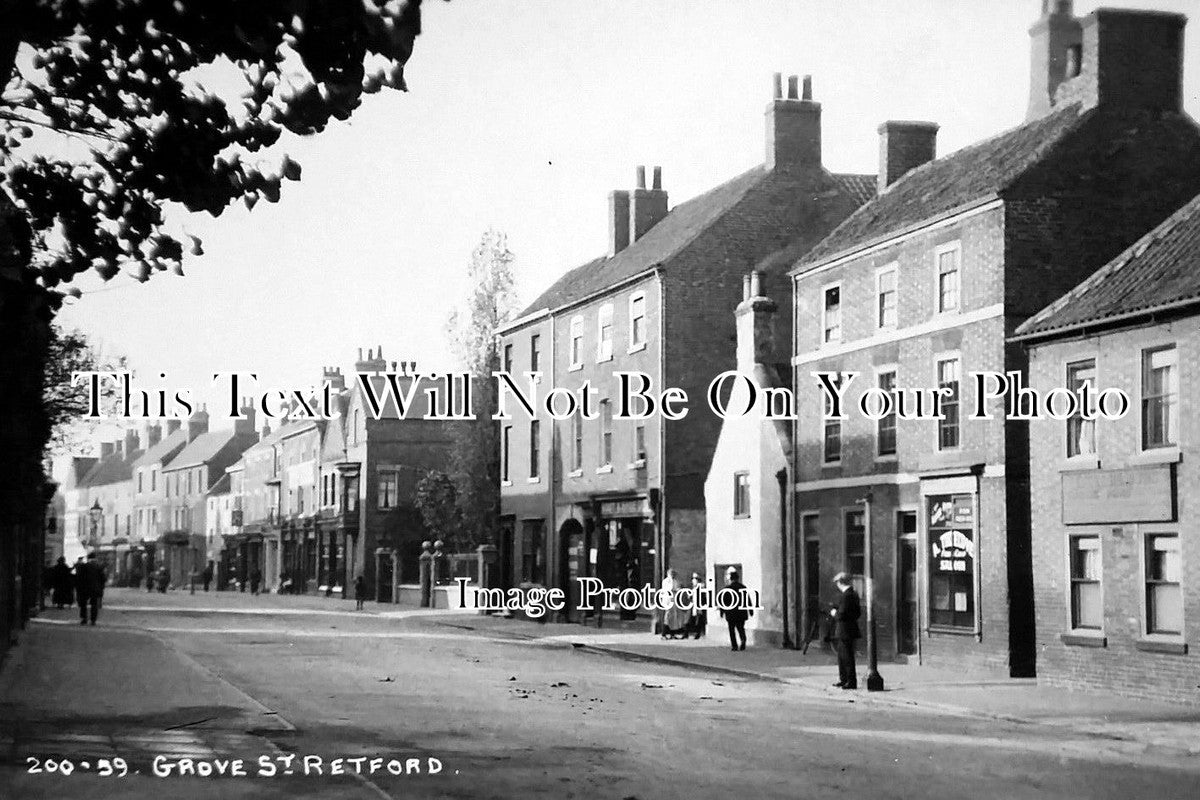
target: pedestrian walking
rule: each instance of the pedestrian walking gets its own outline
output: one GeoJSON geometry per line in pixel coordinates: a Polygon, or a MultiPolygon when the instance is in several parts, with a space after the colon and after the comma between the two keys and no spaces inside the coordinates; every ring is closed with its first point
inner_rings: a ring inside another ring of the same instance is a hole
{"type": "Polygon", "coordinates": [[[71,569],[66,563],[65,558],[60,556],[55,564],[51,569],[50,584],[52,591],[52,601],[57,609],[61,609],[74,605],[74,579],[71,569]]]}
{"type": "Polygon", "coordinates": [[[664,609],[661,634],[663,638],[686,638],[687,632],[686,627],[688,619],[688,613],[676,604],[676,592],[681,588],[676,570],[670,569],[663,581],[661,588],[669,602],[668,607],[664,609]]]}
{"type": "Polygon", "coordinates": [[[88,554],[87,561],[78,567],[76,571],[76,596],[80,611],[80,624],[96,624],[107,577],[103,566],[98,562],[95,552],[88,554]]]}
{"type": "Polygon", "coordinates": [[[857,689],[857,676],[855,660],[855,642],[861,635],[858,621],[861,615],[860,599],[850,582],[849,574],[840,571],[834,578],[834,582],[840,594],[837,604],[830,612],[833,619],[833,633],[831,638],[834,640],[838,659],[839,681],[834,685],[840,688],[850,690],[857,689]]]}
{"type": "Polygon", "coordinates": [[[208,593],[213,577],[213,570],[211,564],[208,564],[203,570],[202,575],[203,591],[208,593]]]}
{"type": "Polygon", "coordinates": [[[706,634],[707,620],[707,609],[699,608],[701,590],[705,588],[705,581],[698,572],[692,574],[693,606],[689,620],[688,630],[697,640],[706,634]]]}
{"type": "Polygon", "coordinates": [[[252,571],[250,578],[250,590],[253,595],[259,595],[260,587],[262,580],[262,572],[257,568],[252,571]]]}
{"type": "Polygon", "coordinates": [[[146,589],[148,593],[152,593],[154,591],[156,574],[154,570],[148,569],[145,582],[146,584],[146,589]]]}
{"type": "MultiPolygon", "coordinates": [[[[734,608],[730,609],[722,609],[720,613],[727,623],[732,651],[745,651],[747,638],[745,631],[745,624],[749,616],[753,614],[752,610],[744,608],[734,608]]],[[[730,589],[742,596],[747,596],[746,587],[739,581],[739,573],[736,569],[731,567],[727,572],[727,579],[725,588],[730,589]]]]}
{"type": "Polygon", "coordinates": [[[170,571],[164,566],[160,568],[158,573],[157,586],[159,593],[165,594],[170,583],[170,571]]]}
{"type": "Polygon", "coordinates": [[[365,579],[362,574],[358,574],[355,579],[354,584],[354,588],[356,603],[356,610],[363,610],[366,597],[366,588],[365,579]]]}

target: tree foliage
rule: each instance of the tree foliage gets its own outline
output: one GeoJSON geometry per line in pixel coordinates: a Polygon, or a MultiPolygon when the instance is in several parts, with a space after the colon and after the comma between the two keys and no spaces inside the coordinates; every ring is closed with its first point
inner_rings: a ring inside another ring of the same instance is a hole
{"type": "Polygon", "coordinates": [[[461,515],[458,505],[458,493],[454,481],[444,472],[434,470],[429,472],[418,482],[415,492],[415,502],[431,538],[443,541],[451,552],[459,552],[470,545],[461,536],[461,515]]]}
{"type": "Polygon", "coordinates": [[[265,151],[286,131],[302,135],[320,132],[332,119],[347,120],[365,95],[387,87],[404,90],[404,69],[420,27],[419,0],[0,0],[0,189],[11,197],[24,216],[32,253],[30,265],[42,285],[53,289],[90,268],[107,280],[124,271],[141,282],[160,269],[181,272],[185,252],[201,253],[199,240],[170,230],[164,213],[171,203],[216,215],[238,199],[251,208],[260,200],[278,201],[283,179],[299,180],[301,167],[287,155],[266,158],[265,151]]]}
{"type": "Polygon", "coordinates": [[[496,386],[490,375],[500,366],[496,332],[515,314],[514,257],[503,233],[490,230],[483,235],[474,251],[468,268],[469,292],[463,307],[453,312],[448,323],[448,331],[454,352],[474,378],[473,406],[474,420],[455,427],[452,456],[453,476],[458,489],[463,529],[471,546],[495,541],[500,515],[500,428],[490,417],[496,408],[496,386]]]}
{"type": "MultiPolygon", "coordinates": [[[[125,369],[125,358],[103,359],[82,332],[63,330],[58,324],[52,324],[49,333],[46,372],[43,387],[43,405],[51,427],[48,447],[53,452],[66,452],[77,449],[94,425],[83,420],[89,409],[89,387],[83,380],[72,386],[73,373],[100,370],[110,371],[125,369]]],[[[100,407],[105,413],[112,413],[117,399],[117,390],[111,381],[101,381],[100,407]]]]}

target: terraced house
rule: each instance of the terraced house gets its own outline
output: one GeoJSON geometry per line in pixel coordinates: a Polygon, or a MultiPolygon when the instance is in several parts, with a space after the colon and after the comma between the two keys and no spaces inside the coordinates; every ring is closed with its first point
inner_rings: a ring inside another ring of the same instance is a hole
{"type": "Polygon", "coordinates": [[[1180,207],[1200,189],[1200,127],[1181,110],[1184,17],[1172,13],[1103,9],[1079,19],[1068,1],[1048,2],[1031,30],[1031,79],[1028,118],[1017,127],[940,159],[932,160],[936,125],[886,122],[880,129],[879,195],[851,216],[794,268],[794,381],[800,404],[794,458],[797,521],[792,619],[805,626],[834,598],[830,578],[841,569],[864,577],[869,525],[881,654],[1030,674],[1035,666],[1028,423],[1005,419],[1000,400],[987,404],[993,419],[969,419],[975,397],[968,375],[980,371],[1027,371],[1026,353],[1006,339],[1020,323],[1068,290],[1180,207]],[[857,373],[846,394],[854,404],[866,388],[942,388],[948,396],[941,420],[904,420],[893,412],[876,421],[852,410],[844,420],[828,419],[811,372],[857,373]]]}
{"type": "Polygon", "coordinates": [[[516,373],[541,372],[543,386],[578,390],[586,381],[598,391],[591,417],[556,421],[543,414],[530,419],[520,411],[502,426],[502,525],[500,574],[505,585],[535,584],[575,589],[574,576],[596,575],[615,588],[658,582],[666,568],[704,569],[705,513],[703,485],[718,433],[718,419],[702,407],[705,387],[734,355],[733,310],[742,298],[742,276],[767,256],[785,248],[806,251],[873,193],[874,176],[832,174],[822,166],[821,105],[813,100],[809,79],[788,78],[786,95],[779,75],[767,110],[765,163],[671,209],[656,166],[647,185],[645,170],[639,167],[635,189],[609,194],[608,252],[565,273],[500,333],[504,367],[516,373]],[[642,420],[614,420],[618,371],[637,371],[651,377],[654,389],[683,388],[695,406],[685,419],[663,424],[658,416],[642,420]]]}

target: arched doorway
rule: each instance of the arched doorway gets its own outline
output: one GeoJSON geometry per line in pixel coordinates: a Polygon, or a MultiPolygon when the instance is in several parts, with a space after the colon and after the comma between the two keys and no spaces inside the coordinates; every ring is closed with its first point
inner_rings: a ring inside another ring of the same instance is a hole
{"type": "Polygon", "coordinates": [[[566,616],[568,622],[583,622],[583,614],[578,610],[580,590],[578,578],[588,574],[585,530],[579,521],[572,518],[565,521],[560,529],[560,546],[559,550],[561,561],[559,572],[561,579],[561,588],[566,599],[566,616]]]}

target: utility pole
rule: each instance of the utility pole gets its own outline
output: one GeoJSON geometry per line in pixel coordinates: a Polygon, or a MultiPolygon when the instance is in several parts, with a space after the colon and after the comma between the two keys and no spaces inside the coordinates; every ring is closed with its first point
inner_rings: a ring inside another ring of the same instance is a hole
{"type": "Polygon", "coordinates": [[[884,691],[884,681],[878,670],[876,627],[874,609],[873,549],[872,532],[872,494],[869,492],[857,502],[863,505],[864,511],[865,587],[866,593],[867,639],[868,670],[866,678],[866,687],[868,691],[884,691]]]}

